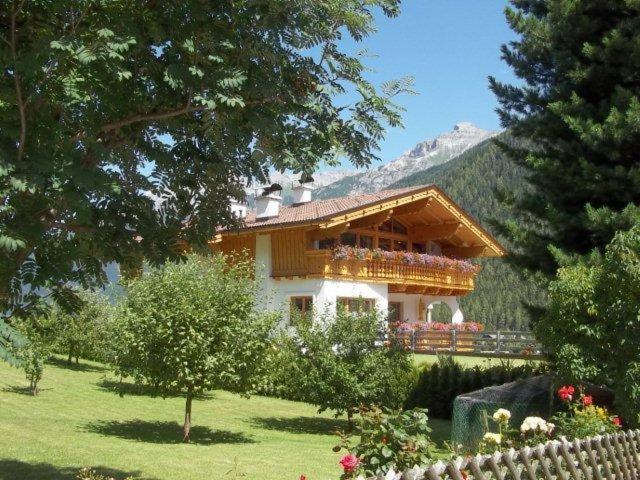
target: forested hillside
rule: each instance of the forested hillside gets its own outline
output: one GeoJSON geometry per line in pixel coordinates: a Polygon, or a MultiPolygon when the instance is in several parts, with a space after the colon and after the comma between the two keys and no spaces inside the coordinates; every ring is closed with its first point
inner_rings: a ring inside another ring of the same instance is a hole
{"type": "MultiPolygon", "coordinates": [[[[492,140],[488,140],[470,149],[466,152],[445,164],[411,175],[390,186],[392,188],[433,183],[439,186],[477,220],[491,232],[491,219],[502,219],[508,214],[494,194],[494,189],[503,187],[515,193],[524,188],[523,171],[511,163],[499,150],[492,140]]],[[[466,319],[482,322],[490,329],[495,328],[517,330],[528,328],[528,315],[522,304],[523,300],[536,303],[542,293],[530,283],[522,279],[503,259],[487,259],[482,261],[483,269],[477,279],[476,290],[471,294],[462,298],[461,303],[466,319]]],[[[508,249],[509,246],[503,238],[499,238],[508,249]]]]}

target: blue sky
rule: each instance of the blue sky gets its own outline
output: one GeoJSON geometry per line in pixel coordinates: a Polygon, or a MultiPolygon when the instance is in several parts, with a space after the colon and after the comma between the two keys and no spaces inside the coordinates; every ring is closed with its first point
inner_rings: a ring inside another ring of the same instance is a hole
{"type": "MultiPolygon", "coordinates": [[[[491,74],[501,80],[516,81],[509,69],[500,59],[500,45],[515,38],[505,22],[503,11],[507,4],[507,0],[403,0],[401,16],[390,19],[381,14],[377,16],[378,32],[354,46],[358,49],[365,48],[377,57],[368,59],[367,64],[376,71],[368,76],[376,85],[389,79],[410,75],[415,78],[415,88],[420,95],[402,97],[399,101],[407,110],[404,115],[405,129],[390,129],[381,146],[380,156],[385,161],[389,161],[419,142],[450,130],[456,122],[469,121],[484,129],[500,129],[499,120],[494,110],[496,106],[495,98],[488,88],[487,76],[491,74]]],[[[353,42],[349,41],[346,46],[351,49],[353,42]]]]}

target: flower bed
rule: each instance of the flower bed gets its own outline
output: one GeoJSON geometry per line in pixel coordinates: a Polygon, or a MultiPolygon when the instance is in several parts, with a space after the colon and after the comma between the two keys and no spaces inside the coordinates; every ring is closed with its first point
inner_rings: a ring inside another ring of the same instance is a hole
{"type": "Polygon", "coordinates": [[[455,324],[451,323],[433,322],[429,323],[427,322],[400,322],[392,325],[398,332],[413,332],[432,331],[445,332],[454,330],[460,332],[482,332],[484,329],[484,325],[476,322],[464,322],[455,324]]]}
{"type": "Polygon", "coordinates": [[[386,251],[379,249],[372,249],[348,246],[346,245],[338,245],[332,251],[332,260],[361,260],[359,261],[370,260],[396,262],[408,265],[423,266],[439,270],[452,270],[464,273],[476,273],[480,270],[479,266],[465,260],[455,259],[443,256],[401,251],[386,251]]]}

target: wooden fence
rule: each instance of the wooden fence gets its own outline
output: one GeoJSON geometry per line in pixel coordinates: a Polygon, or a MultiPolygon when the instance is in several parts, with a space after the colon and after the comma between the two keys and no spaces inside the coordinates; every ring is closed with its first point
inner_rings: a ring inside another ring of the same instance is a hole
{"type": "Polygon", "coordinates": [[[372,477],[368,480],[555,480],[630,480],[640,478],[640,431],[635,430],[609,435],[599,436],[571,441],[552,441],[534,448],[526,447],[518,451],[512,450],[507,452],[488,455],[463,458],[459,457],[447,463],[440,461],[426,468],[415,467],[402,473],[391,472],[382,476],[372,477]]]}
{"type": "Polygon", "coordinates": [[[464,355],[474,355],[500,357],[541,357],[543,353],[541,347],[530,332],[504,332],[500,331],[488,332],[447,331],[425,330],[399,331],[395,333],[403,343],[411,350],[416,353],[452,353],[464,355]]]}

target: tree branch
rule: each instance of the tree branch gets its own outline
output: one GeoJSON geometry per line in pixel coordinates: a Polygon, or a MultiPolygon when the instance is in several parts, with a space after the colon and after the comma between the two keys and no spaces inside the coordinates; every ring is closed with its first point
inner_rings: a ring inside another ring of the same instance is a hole
{"type": "Polygon", "coordinates": [[[26,117],[26,105],[23,99],[21,81],[17,67],[17,51],[16,47],[17,41],[16,25],[17,17],[19,11],[25,3],[25,0],[21,0],[19,5],[13,7],[11,14],[10,39],[10,46],[13,62],[13,72],[16,95],[16,100],[19,112],[20,120],[20,136],[17,154],[18,161],[22,158],[25,149],[26,133],[27,126],[26,117]]]}

